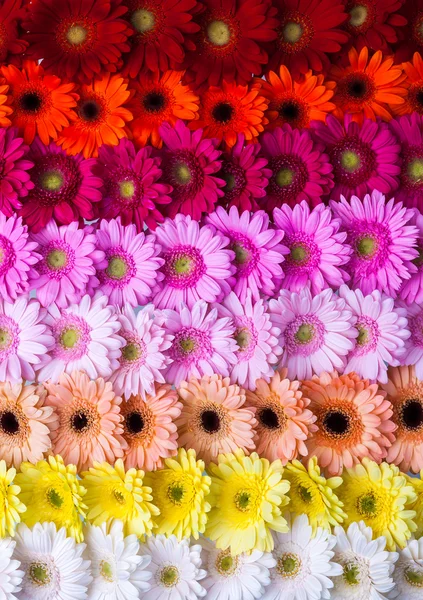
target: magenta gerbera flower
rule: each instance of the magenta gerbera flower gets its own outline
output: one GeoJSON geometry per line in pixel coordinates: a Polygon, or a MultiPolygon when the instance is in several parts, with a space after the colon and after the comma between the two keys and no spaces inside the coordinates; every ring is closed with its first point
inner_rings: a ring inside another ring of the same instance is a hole
{"type": "Polygon", "coordinates": [[[410,278],[410,272],[407,266],[407,261],[413,261],[418,255],[416,248],[418,229],[410,223],[414,212],[405,208],[401,202],[395,202],[394,198],[386,202],[384,195],[375,190],[371,195],[366,195],[363,201],[353,195],[348,203],[343,196],[339,202],[331,200],[330,204],[335,216],[340,218],[343,230],[347,232],[347,243],[351,246],[353,251],[349,262],[346,267],[351,277],[351,288],[359,287],[366,296],[376,289],[390,296],[395,296],[403,281],[410,278]]]}
{"type": "Polygon", "coordinates": [[[337,288],[350,277],[342,267],[348,262],[352,249],[345,243],[346,233],[339,231],[340,223],[339,219],[333,219],[331,209],[321,204],[310,210],[309,206],[305,200],[293,208],[285,204],[280,208],[274,209],[274,221],[278,228],[285,232],[283,243],[285,247],[285,261],[283,267],[285,276],[281,282],[282,287],[298,293],[306,284],[310,283],[312,293],[316,294],[328,287],[337,288]]]}
{"type": "Polygon", "coordinates": [[[401,144],[401,150],[400,155],[402,159],[400,177],[400,185],[396,197],[396,201],[401,201],[408,207],[416,207],[423,211],[423,117],[416,112],[409,115],[405,115],[392,120],[389,125],[401,144]]]}
{"type": "Polygon", "coordinates": [[[405,351],[401,361],[401,365],[415,365],[416,377],[423,382],[423,303],[416,303],[406,306],[404,302],[399,301],[398,304],[401,308],[405,308],[408,321],[408,328],[411,334],[405,342],[405,351]]]}
{"type": "Polygon", "coordinates": [[[209,309],[208,304],[201,299],[190,308],[182,302],[179,310],[172,310],[168,309],[163,311],[164,327],[167,333],[174,337],[167,353],[172,362],[164,373],[166,381],[178,387],[181,381],[186,381],[191,377],[200,378],[204,375],[212,375],[217,372],[224,377],[228,376],[231,367],[237,360],[236,354],[237,346],[234,336],[235,327],[230,317],[219,318],[217,308],[209,309]]]}
{"type": "Polygon", "coordinates": [[[208,213],[212,211],[219,198],[223,196],[222,188],[226,182],[217,175],[221,168],[220,152],[217,148],[219,140],[202,138],[203,130],[199,129],[193,133],[182,121],[178,121],[174,127],[165,122],[160,128],[160,134],[164,142],[163,159],[162,167],[164,180],[173,187],[171,204],[167,206],[167,213],[171,218],[180,213],[187,215],[191,215],[193,219],[199,219],[202,213],[208,213]]]}
{"type": "Polygon", "coordinates": [[[235,254],[233,263],[236,269],[234,279],[230,286],[240,299],[244,303],[248,290],[251,290],[253,299],[258,301],[261,292],[267,296],[271,296],[275,288],[275,279],[280,279],[283,274],[281,266],[284,249],[280,243],[284,235],[282,230],[272,229],[269,225],[269,219],[264,211],[259,211],[250,216],[250,211],[245,211],[240,214],[234,205],[227,213],[222,207],[218,207],[215,212],[208,216],[207,222],[215,226],[217,230],[229,238],[231,248],[235,254]]]}
{"type": "Polygon", "coordinates": [[[354,339],[357,335],[357,331],[354,326],[355,320],[350,309],[346,305],[345,300],[336,296],[331,289],[327,289],[314,296],[307,286],[298,293],[282,290],[278,299],[269,300],[269,310],[272,321],[281,331],[280,345],[284,348],[280,366],[287,367],[289,379],[310,379],[313,374],[319,375],[324,372],[343,371],[348,353],[354,349],[354,339]]]}
{"type": "Polygon", "coordinates": [[[11,216],[15,210],[22,206],[20,199],[25,197],[34,186],[33,182],[30,180],[29,169],[34,165],[31,161],[27,159],[27,154],[30,148],[24,143],[23,138],[17,137],[17,129],[13,128],[2,128],[0,131],[0,211],[7,216],[11,216]]]}
{"type": "Polygon", "coordinates": [[[409,279],[403,282],[399,291],[400,296],[407,304],[423,302],[423,217],[418,210],[415,210],[413,218],[410,222],[411,225],[415,225],[418,231],[417,246],[418,256],[410,263],[408,263],[408,268],[411,275],[409,279]]]}
{"type": "Polygon", "coordinates": [[[169,204],[172,200],[169,194],[172,190],[171,186],[160,181],[162,174],[160,157],[152,157],[152,147],[148,146],[136,151],[132,142],[124,137],[117,146],[102,145],[99,151],[99,163],[101,176],[104,182],[102,210],[102,216],[107,219],[114,218],[120,216],[123,225],[135,224],[139,232],[143,231],[144,223],[151,229],[155,229],[157,223],[163,222],[164,218],[159,209],[161,205],[169,204]]]}
{"type": "Polygon", "coordinates": [[[273,173],[266,191],[267,195],[265,205],[267,211],[287,203],[293,206],[305,198],[313,207],[322,201],[322,196],[326,195],[333,186],[332,166],[322,144],[314,142],[309,131],[305,130],[292,129],[288,123],[281,128],[277,128],[273,131],[264,133],[261,139],[263,155],[268,159],[268,165],[273,173]]]}
{"type": "Polygon", "coordinates": [[[348,199],[353,195],[361,196],[376,189],[385,194],[390,194],[398,188],[400,171],[399,160],[400,145],[387,124],[365,118],[362,125],[352,121],[352,114],[346,114],[342,124],[332,115],[327,115],[325,123],[314,121],[313,126],[314,138],[324,144],[333,168],[334,187],[330,195],[337,201],[341,194],[348,199]]]}
{"type": "Polygon", "coordinates": [[[394,306],[394,299],[384,296],[377,290],[366,296],[358,289],[353,291],[345,285],[339,289],[339,296],[345,299],[348,307],[356,319],[355,326],[358,332],[358,336],[355,341],[355,346],[348,356],[345,368],[345,373],[354,372],[361,378],[379,381],[383,383],[387,382],[387,366],[399,366],[401,358],[405,351],[405,341],[411,335],[407,327],[406,309],[394,306]]]}
{"type": "Polygon", "coordinates": [[[162,247],[161,255],[164,260],[162,271],[164,278],[160,283],[161,289],[153,298],[154,305],[159,308],[179,309],[181,301],[192,307],[197,300],[202,299],[208,302],[220,301],[230,290],[228,280],[234,272],[231,263],[235,255],[233,251],[228,248],[229,239],[216,231],[215,227],[211,225],[201,226],[189,216],[179,214],[173,219],[166,219],[163,225],[155,231],[157,239],[162,247]]]}

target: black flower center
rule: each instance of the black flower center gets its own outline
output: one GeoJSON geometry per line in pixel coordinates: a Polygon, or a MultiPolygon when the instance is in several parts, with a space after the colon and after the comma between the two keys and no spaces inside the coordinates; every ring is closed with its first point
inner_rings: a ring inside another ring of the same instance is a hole
{"type": "Polygon", "coordinates": [[[149,112],[155,113],[160,111],[165,107],[166,100],[163,94],[159,92],[150,92],[144,97],[143,102],[144,108],[149,112]]]}
{"type": "Polygon", "coordinates": [[[404,424],[407,428],[412,430],[419,429],[423,424],[423,406],[421,401],[417,399],[411,399],[404,404],[402,411],[402,420],[404,424]]]}
{"type": "Polygon", "coordinates": [[[336,436],[345,434],[348,431],[350,423],[348,417],[345,413],[336,411],[332,411],[327,413],[324,419],[323,424],[324,428],[331,434],[336,436]]]}
{"type": "Polygon", "coordinates": [[[415,97],[418,104],[423,106],[423,90],[421,90],[417,92],[415,97]]]}
{"type": "Polygon", "coordinates": [[[97,102],[93,100],[86,100],[81,106],[79,110],[81,118],[87,121],[92,122],[96,120],[99,117],[101,109],[97,102]]]}
{"type": "Polygon", "coordinates": [[[289,122],[294,121],[298,119],[300,115],[300,111],[299,107],[295,102],[291,101],[287,101],[282,104],[279,109],[279,113],[282,118],[289,122]]]}
{"type": "Polygon", "coordinates": [[[220,123],[224,124],[230,121],[233,115],[234,109],[229,103],[222,102],[216,105],[213,110],[212,113],[213,118],[220,123]]]}
{"type": "Polygon", "coordinates": [[[273,409],[268,407],[261,410],[259,414],[259,418],[261,422],[266,428],[273,429],[277,429],[279,426],[279,420],[278,416],[273,409]]]}
{"type": "Polygon", "coordinates": [[[363,80],[357,79],[352,79],[349,83],[347,88],[349,95],[353,98],[360,99],[364,98],[367,92],[367,88],[366,84],[363,80]]]}
{"type": "Polygon", "coordinates": [[[141,433],[144,427],[144,421],[142,415],[138,412],[135,411],[128,414],[125,420],[128,431],[133,434],[137,434],[141,433]]]}
{"type": "Polygon", "coordinates": [[[75,431],[80,432],[84,431],[87,427],[88,423],[88,418],[86,414],[82,412],[78,412],[73,415],[71,420],[72,426],[72,427],[75,431]]]}
{"type": "Polygon", "coordinates": [[[205,410],[201,415],[201,424],[203,429],[208,433],[216,433],[220,428],[220,417],[215,411],[211,410],[205,410]]]}
{"type": "Polygon", "coordinates": [[[19,422],[15,414],[11,411],[7,411],[2,413],[0,417],[0,427],[6,434],[13,435],[17,434],[19,431],[19,422]]]}
{"type": "Polygon", "coordinates": [[[35,92],[27,92],[21,96],[20,103],[21,108],[25,111],[35,113],[40,109],[42,104],[42,100],[40,96],[35,92]]]}

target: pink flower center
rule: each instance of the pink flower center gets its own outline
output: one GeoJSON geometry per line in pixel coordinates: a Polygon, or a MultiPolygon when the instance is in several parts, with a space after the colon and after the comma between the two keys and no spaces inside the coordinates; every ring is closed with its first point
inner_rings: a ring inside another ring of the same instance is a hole
{"type": "Polygon", "coordinates": [[[16,322],[7,315],[0,315],[0,363],[7,359],[11,355],[16,354],[19,343],[19,334],[20,330],[16,322]]]}
{"type": "Polygon", "coordinates": [[[170,355],[173,360],[177,362],[181,362],[187,365],[197,364],[200,360],[209,358],[213,353],[213,348],[210,341],[210,337],[207,333],[192,327],[183,327],[175,336],[170,351],[170,355]]]}
{"type": "Polygon", "coordinates": [[[75,253],[72,247],[62,240],[53,240],[46,245],[41,251],[43,258],[36,267],[40,273],[48,275],[50,278],[60,280],[65,275],[71,272],[75,264],[75,253]]]}
{"type": "Polygon", "coordinates": [[[81,358],[87,354],[89,344],[91,340],[90,335],[91,328],[83,318],[77,315],[71,314],[65,314],[52,326],[52,332],[55,339],[56,345],[53,351],[53,356],[67,363],[81,358]]]}
{"type": "Polygon", "coordinates": [[[269,182],[269,192],[278,198],[281,204],[289,200],[295,199],[297,195],[303,191],[308,180],[309,174],[306,166],[302,159],[288,154],[282,154],[269,160],[269,167],[273,170],[273,175],[269,182]]]}
{"type": "Polygon", "coordinates": [[[11,268],[15,264],[16,256],[13,245],[6,237],[0,234],[0,276],[6,275],[11,268]]]}
{"type": "Polygon", "coordinates": [[[234,337],[239,347],[237,353],[239,362],[249,361],[253,357],[258,341],[258,333],[255,327],[252,319],[246,316],[239,316],[241,317],[236,317],[235,322],[236,329],[234,335],[234,337]]]}
{"type": "Polygon", "coordinates": [[[373,352],[376,350],[380,336],[380,331],[376,321],[366,315],[362,315],[357,321],[355,326],[358,332],[358,336],[356,339],[356,345],[353,351],[353,356],[363,356],[373,352]]]}
{"type": "Polygon", "coordinates": [[[290,254],[285,257],[284,269],[287,275],[296,275],[307,274],[311,272],[319,266],[321,251],[312,238],[303,232],[297,232],[286,237],[286,244],[290,250],[290,254]]]}
{"type": "Polygon", "coordinates": [[[115,288],[124,288],[136,274],[136,265],[132,255],[127,252],[120,246],[110,247],[106,252],[106,257],[108,264],[105,270],[98,273],[99,278],[102,283],[106,283],[115,288]]]}
{"type": "Polygon", "coordinates": [[[288,325],[285,331],[285,343],[287,351],[291,355],[309,356],[317,351],[322,345],[324,341],[325,327],[318,317],[312,314],[298,316],[292,321],[288,325]]]}
{"type": "Polygon", "coordinates": [[[370,145],[363,142],[356,136],[347,136],[338,142],[330,152],[331,162],[334,168],[335,181],[340,184],[352,189],[361,184],[367,182],[376,166],[376,161],[375,152],[371,149],[370,145]]]}
{"type": "Polygon", "coordinates": [[[178,246],[166,252],[163,256],[165,263],[163,269],[165,277],[166,283],[172,287],[179,289],[184,289],[195,286],[206,270],[205,264],[201,253],[195,248],[191,246],[178,246]]]}
{"type": "Polygon", "coordinates": [[[260,256],[260,252],[258,249],[247,236],[235,231],[230,231],[229,236],[232,241],[231,248],[235,253],[235,258],[234,262],[237,268],[237,274],[242,277],[247,277],[257,266],[260,256]]]}

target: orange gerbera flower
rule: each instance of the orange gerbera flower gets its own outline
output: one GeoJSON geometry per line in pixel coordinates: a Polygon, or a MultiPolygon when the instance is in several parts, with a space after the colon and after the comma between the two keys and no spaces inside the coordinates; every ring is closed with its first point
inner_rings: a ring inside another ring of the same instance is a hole
{"type": "Polygon", "coordinates": [[[201,100],[199,119],[190,123],[190,129],[203,128],[205,137],[214,138],[225,141],[228,147],[232,147],[236,144],[238,134],[244,134],[246,141],[253,141],[263,130],[268,121],[264,114],[268,105],[267,100],[260,94],[260,90],[254,86],[250,89],[246,86],[237,85],[233,83],[228,83],[224,81],[220,87],[211,87],[202,95],[201,100]]]}
{"type": "Polygon", "coordinates": [[[131,125],[132,134],[136,142],[142,146],[146,145],[149,140],[153,146],[161,148],[163,143],[158,129],[162,123],[167,122],[174,125],[179,118],[186,121],[198,118],[199,98],[188,86],[182,85],[181,79],[185,72],[168,70],[161,77],[159,73],[147,75],[141,75],[138,81],[133,85],[134,95],[129,107],[133,111],[134,119],[131,125]]]}
{"type": "Polygon", "coordinates": [[[99,147],[104,143],[113,146],[117,145],[120,139],[128,136],[126,128],[126,123],[133,119],[133,114],[123,106],[131,98],[131,92],[127,89],[128,85],[122,77],[108,73],[90,83],[80,87],[80,97],[77,109],[78,114],[76,120],[68,127],[64,129],[57,142],[65,150],[72,155],[82,152],[85,158],[97,157],[99,147]]]}
{"type": "Polygon", "coordinates": [[[8,104],[8,93],[9,87],[6,83],[4,79],[0,79],[0,127],[7,127],[11,125],[11,120],[7,117],[12,114],[13,110],[8,104]]]}
{"type": "Polygon", "coordinates": [[[337,84],[334,99],[336,107],[334,114],[342,120],[345,112],[351,112],[355,122],[362,123],[365,117],[375,120],[377,116],[386,121],[391,120],[393,107],[404,104],[407,91],[404,82],[406,77],[400,65],[393,65],[393,58],[383,59],[382,51],[376,51],[369,61],[368,47],[364,47],[359,54],[355,48],[351,48],[348,55],[350,65],[345,68],[334,66],[331,71],[331,75],[337,84]]]}
{"type": "Polygon", "coordinates": [[[335,83],[324,79],[324,75],[314,75],[310,69],[300,83],[293,80],[289,71],[285,65],[280,66],[279,76],[271,70],[265,80],[261,79],[255,79],[255,86],[259,88],[261,93],[269,103],[268,108],[265,115],[271,124],[266,128],[272,130],[281,126],[285,123],[289,123],[292,127],[301,128],[309,126],[310,121],[314,120],[325,121],[326,115],[335,109],[335,105],[330,101],[334,93],[335,83]]]}
{"type": "Polygon", "coordinates": [[[417,112],[421,115],[423,115],[423,59],[420,53],[415,52],[412,61],[403,63],[402,66],[406,75],[406,78],[404,84],[407,90],[404,103],[399,105],[393,106],[393,112],[397,115],[409,114],[413,112],[417,112]]]}
{"type": "Polygon", "coordinates": [[[75,111],[78,95],[74,93],[75,85],[71,83],[62,84],[60,79],[54,75],[46,75],[42,66],[33,61],[25,61],[21,70],[14,65],[2,66],[1,71],[9,86],[13,111],[12,124],[19,128],[26,144],[31,144],[37,133],[42,142],[47,145],[51,140],[55,140],[62,129],[70,124],[76,117],[75,111]]]}

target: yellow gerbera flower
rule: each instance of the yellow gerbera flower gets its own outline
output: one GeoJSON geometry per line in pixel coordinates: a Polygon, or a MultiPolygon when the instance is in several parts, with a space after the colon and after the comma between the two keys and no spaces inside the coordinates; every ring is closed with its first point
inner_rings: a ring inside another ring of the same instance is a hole
{"type": "Polygon", "coordinates": [[[157,516],[160,512],[152,502],[151,488],[143,485],[144,471],[133,468],[126,471],[122,459],[118,459],[113,466],[105,462],[94,462],[94,466],[87,471],[82,473],[82,481],[87,490],[85,501],[88,507],[87,520],[96,526],[113,519],[118,519],[124,522],[124,535],[134,534],[140,537],[151,534],[153,526],[152,515],[157,516]]]}
{"type": "Polygon", "coordinates": [[[21,521],[20,514],[26,512],[26,506],[20,500],[18,496],[21,490],[19,486],[13,484],[16,476],[16,469],[12,468],[8,469],[4,460],[0,460],[0,538],[14,535],[16,525],[21,521]]]}
{"type": "Polygon", "coordinates": [[[411,477],[407,476],[409,483],[413,488],[416,494],[416,499],[409,508],[416,511],[415,521],[417,525],[417,529],[415,533],[415,536],[417,539],[423,536],[423,469],[420,472],[420,478],[416,477],[411,477]]]}
{"type": "Polygon", "coordinates": [[[343,482],[338,491],[338,496],[344,504],[344,509],[347,514],[345,525],[347,527],[353,522],[362,520],[374,531],[374,537],[385,536],[388,550],[394,551],[396,544],[401,548],[405,546],[407,540],[416,529],[415,517],[417,513],[409,507],[416,499],[416,493],[404,474],[394,465],[386,463],[379,464],[365,457],[362,462],[351,469],[344,470],[343,477],[343,482]]]}
{"type": "Polygon", "coordinates": [[[288,481],[282,479],[283,467],[281,461],[277,460],[271,463],[254,452],[248,457],[239,449],[235,454],[220,454],[218,464],[210,463],[209,468],[212,481],[209,500],[212,506],[207,525],[205,535],[216,541],[217,548],[224,549],[230,548],[231,553],[235,555],[254,549],[268,552],[272,550],[274,545],[271,529],[283,533],[288,531],[287,521],[283,518],[281,510],[289,501],[287,495],[290,485],[288,481]]]}
{"type": "Polygon", "coordinates": [[[68,534],[73,537],[79,542],[83,541],[82,522],[81,517],[85,517],[86,505],[81,501],[86,491],[77,478],[76,465],[65,465],[60,455],[55,456],[51,456],[46,460],[39,461],[35,465],[28,462],[21,463],[21,472],[16,475],[16,483],[22,488],[18,498],[28,507],[21,520],[30,527],[39,522],[54,522],[57,528],[65,527],[68,534]]]}
{"type": "Polygon", "coordinates": [[[154,533],[169,535],[173,534],[179,539],[191,536],[198,540],[199,534],[204,532],[210,505],[205,498],[209,494],[211,481],[209,476],[204,474],[205,464],[202,460],[196,460],[196,452],[192,449],[179,449],[177,457],[165,459],[165,468],[157,471],[148,473],[146,477],[146,483],[152,488],[153,500],[160,510],[160,514],[155,520],[156,529],[154,533]]]}
{"type": "Polygon", "coordinates": [[[283,475],[290,483],[289,497],[290,501],[290,511],[298,515],[307,514],[314,533],[318,526],[331,532],[331,527],[341,524],[346,517],[345,513],[342,509],[343,504],[333,490],[339,487],[342,483],[342,477],[332,477],[327,479],[323,476],[317,463],[317,457],[312,457],[309,461],[307,468],[297,460],[287,464],[283,475]]]}

